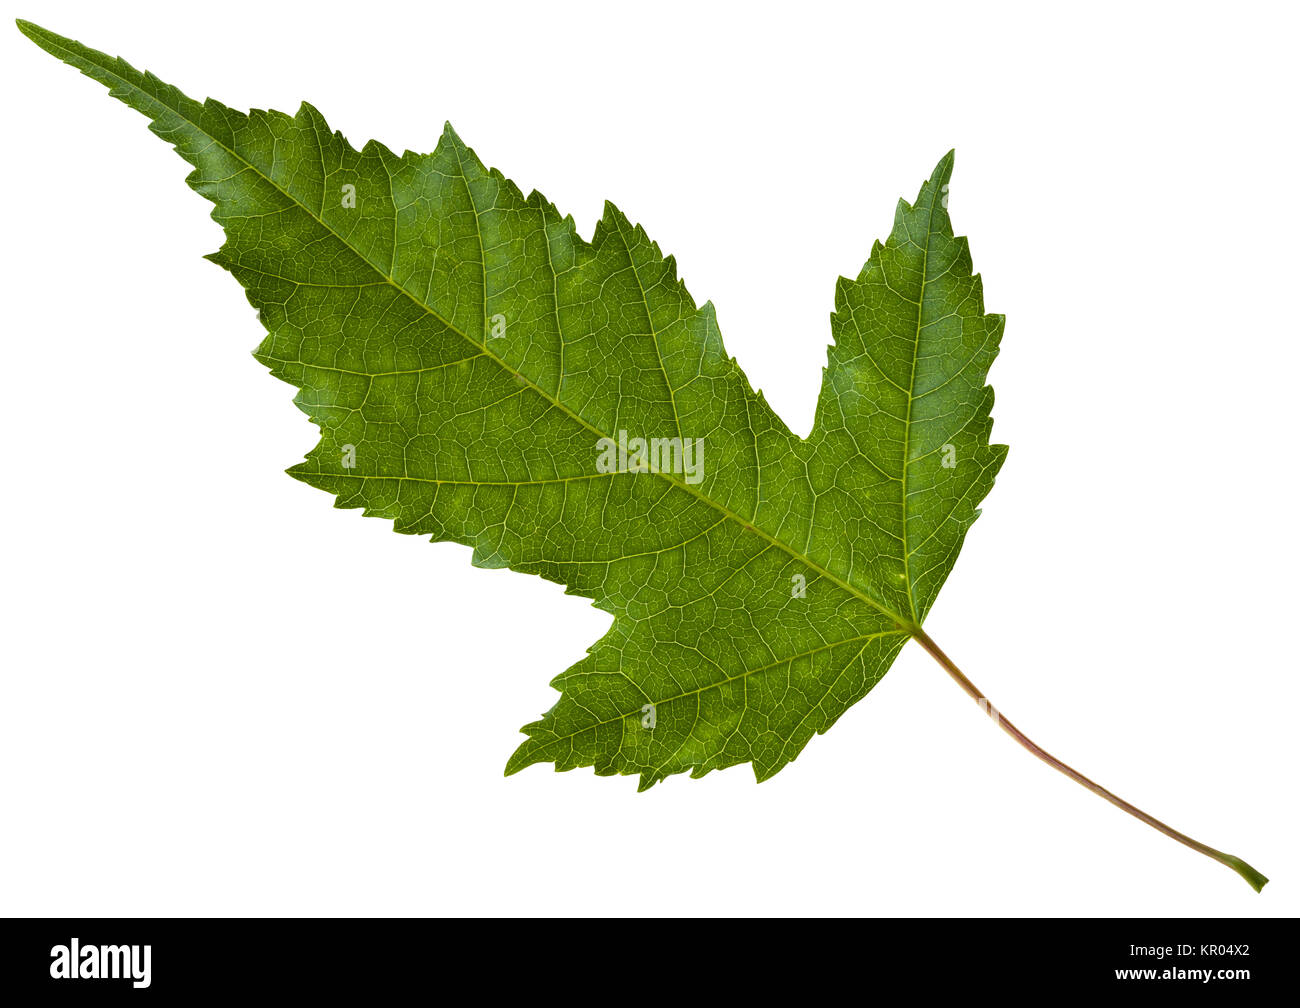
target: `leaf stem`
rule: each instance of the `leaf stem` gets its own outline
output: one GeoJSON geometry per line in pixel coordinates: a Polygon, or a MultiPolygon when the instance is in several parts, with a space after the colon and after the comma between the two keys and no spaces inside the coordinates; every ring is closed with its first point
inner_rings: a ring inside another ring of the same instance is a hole
{"type": "Polygon", "coordinates": [[[1021,745],[1041,760],[1094,793],[1167,836],[1231,868],[1247,881],[1256,892],[1260,892],[1269,879],[1240,858],[1224,853],[1197,841],[1174,829],[1092,781],[1043,749],[1027,737],[1000,713],[931,638],[919,627],[912,627],[911,632],[913,637],[984,710],[998,725],[1021,745]]]}

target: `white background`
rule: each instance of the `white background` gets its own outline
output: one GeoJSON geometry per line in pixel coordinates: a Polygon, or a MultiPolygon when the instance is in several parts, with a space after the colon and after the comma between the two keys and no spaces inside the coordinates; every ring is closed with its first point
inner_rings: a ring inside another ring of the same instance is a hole
{"type": "Polygon", "coordinates": [[[910,646],[875,692],[761,787],[745,766],[636,793],[634,780],[537,767],[503,778],[519,729],[555,701],[548,683],[606,629],[608,617],[540,578],[471,568],[468,548],[407,538],[281,473],[315,443],[315,429],[249,354],[262,332],[236,281],[201,257],[223,240],[181,162],[133,112],[5,26],[0,36],[4,94],[3,694],[0,698],[0,912],[27,915],[441,914],[1294,915],[1300,912],[1300,822],[1296,807],[1297,208],[1294,7],[1257,5],[704,5],[305,4],[117,5],[29,1],[16,14],[147,67],[195,96],[291,111],[306,97],[352,140],[428,151],[447,118],[484,160],[573,214],[585,236],[610,197],[676,258],[693,295],[716,302],[727,346],[796,432],[810,429],[837,274],[853,274],[946,149],[958,149],[950,209],[985,278],[987,306],[1009,320],[994,383],[996,435],[1012,452],[926,628],[1011,719],[1064,760],[1178,828],[1249,860],[1275,880],[1258,896],[1231,872],[1159,835],[1043,766],[997,731],[919,648],[910,646]]]}

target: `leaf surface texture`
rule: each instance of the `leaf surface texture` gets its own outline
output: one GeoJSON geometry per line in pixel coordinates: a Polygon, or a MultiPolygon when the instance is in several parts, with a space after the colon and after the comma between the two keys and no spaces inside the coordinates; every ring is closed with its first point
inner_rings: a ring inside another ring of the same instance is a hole
{"type": "Polygon", "coordinates": [[[561,698],[527,733],[506,771],[541,762],[639,776],[643,789],[670,775],[751,763],[759,780],[772,776],[878,682],[933,603],[1006,453],[990,442],[992,390],[984,384],[1002,332],[1002,317],[986,314],[965,239],[954,236],[946,205],[953,156],[944,156],[912,205],[900,201],[889,240],[875,245],[859,276],[836,284],[831,346],[812,433],[804,440],[792,434],[725,351],[711,304],[698,305],[678,278],[675,262],[610,203],[588,241],[543,197],[488,169],[448,126],[431,154],[397,154],[373,141],[357,151],[306,103],[295,116],[194,101],[152,75],[32,24],[19,25],[38,45],[110,88],[194,167],[187,182],[211,202],[227,241],[211,258],[239,280],[268,331],[255,356],[298,391],[295,401],[320,429],[320,441],[290,474],[337,497],[336,505],[392,520],[397,531],[470,545],[475,565],[533,573],[563,584],[614,617],[609,632],[553,683],[561,698]],[[625,438],[689,439],[700,446],[697,471],[599,472],[600,444],[625,438]]]}

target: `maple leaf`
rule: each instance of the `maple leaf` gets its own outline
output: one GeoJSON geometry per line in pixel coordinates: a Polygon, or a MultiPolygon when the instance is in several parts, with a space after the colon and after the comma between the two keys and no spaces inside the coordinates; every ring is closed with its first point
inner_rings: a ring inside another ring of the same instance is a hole
{"type": "MultiPolygon", "coordinates": [[[[396,531],[472,545],[474,565],[538,574],[588,598],[614,618],[607,634],[553,683],[561,695],[508,762],[507,774],[538,762],[639,776],[643,790],[668,776],[751,763],[759,781],[774,775],[879,681],[908,639],[917,639],[976,699],[984,699],[921,628],[1005,457],[1006,447],[990,443],[992,390],[984,383],[1003,330],[1002,316],[987,314],[965,239],[954,235],[946,204],[953,154],[943,157],[913,203],[899,202],[892,232],[855,278],[837,282],[830,349],[813,428],[807,440],[793,435],[724,350],[712,304],[697,305],[656,243],[608,203],[589,243],[539,192],[526,195],[446,129],[432,154],[395,153],[373,140],[357,151],[307,103],[293,116],[195,101],[148,73],[21,20],[19,28],[38,45],[105,85],[194,166],[187,183],[213,203],[227,242],[211,257],[239,280],[268,332],[255,357],[299,390],[295,401],[320,429],[320,441],[290,474],[336,496],[336,505],[392,520],[396,531]]],[[[1034,747],[1007,722],[1003,725],[1054,766],[1173,837],[1236,868],[1258,888],[1264,878],[1239,862],[1162,825],[1034,747]]]]}

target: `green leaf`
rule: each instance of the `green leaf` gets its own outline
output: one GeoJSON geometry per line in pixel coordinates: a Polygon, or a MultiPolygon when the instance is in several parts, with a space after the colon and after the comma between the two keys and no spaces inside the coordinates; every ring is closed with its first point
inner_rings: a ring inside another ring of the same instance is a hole
{"type": "Polygon", "coordinates": [[[1002,317],[985,314],[965,240],[954,236],[945,203],[953,155],[944,156],[912,205],[900,201],[892,233],[855,279],[838,281],[831,346],[813,430],[805,441],[792,434],[725,351],[711,304],[697,305],[647,233],[608,203],[590,243],[539,193],[526,195],[446,129],[431,155],[395,154],[373,140],[357,151],[306,103],[295,116],[193,101],[149,73],[22,21],[19,28],[43,48],[109,87],[195,167],[186,181],[210,201],[228,240],[212,258],[240,281],[267,331],[256,358],[300,390],[295,401],[320,428],[321,441],[290,474],[337,497],[336,505],[393,520],[396,531],[472,545],[474,564],[539,574],[614,615],[610,631],[553,683],[562,695],[508,762],[508,774],[536,762],[640,776],[643,789],[672,774],[751,762],[760,781],[775,774],[878,682],[933,603],[1004,457],[1005,447],[989,444],[992,391],[984,383],[1002,331],[1002,317]],[[636,438],[659,439],[656,471],[636,472],[636,438]],[[630,449],[620,472],[615,446],[630,449]]]}
{"type": "Polygon", "coordinates": [[[921,627],[1006,454],[990,442],[992,391],[984,383],[1002,332],[1002,317],[986,314],[965,240],[954,236],[945,205],[953,155],[944,156],[912,205],[900,201],[892,232],[855,279],[838,281],[830,351],[813,429],[806,441],[793,436],[726,354],[711,304],[697,306],[658,247],[609,203],[588,244],[548,201],[486,168],[448,126],[432,155],[395,154],[373,140],[357,152],[306,103],[294,116],[196,102],[148,73],[21,20],[18,27],[38,45],[109,87],[194,166],[188,184],[211,201],[228,240],[211,258],[238,278],[268,332],[255,356],[299,391],[295,401],[321,429],[321,441],[290,474],[336,496],[336,505],[391,519],[397,531],[471,545],[475,565],[527,571],[560,583],[614,616],[610,631],[552,684],[562,693],[507,764],[507,774],[537,762],[639,776],[643,789],[670,775],[751,763],[760,781],[774,774],[880,680],[908,638],[914,638],[1009,735],[1044,762],[1165,835],[1231,868],[1259,891],[1268,879],[1241,859],[1195,841],[1106,790],[1034,744],[995,708],[921,627]]]}

